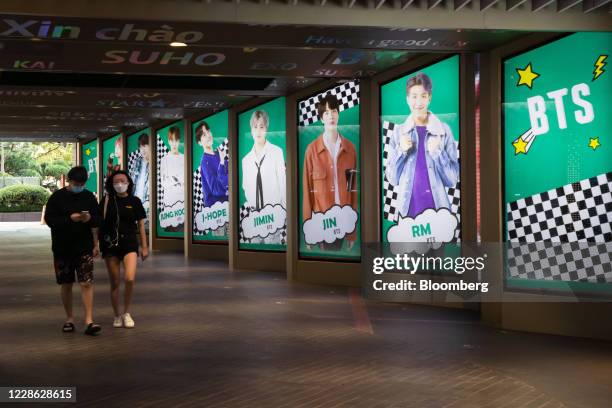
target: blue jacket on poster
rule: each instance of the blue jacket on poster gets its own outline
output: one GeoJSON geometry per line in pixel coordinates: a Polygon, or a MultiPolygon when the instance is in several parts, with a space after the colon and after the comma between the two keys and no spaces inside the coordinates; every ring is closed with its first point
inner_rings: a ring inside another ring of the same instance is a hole
{"type": "MultiPolygon", "coordinates": [[[[432,195],[436,210],[443,208],[451,209],[447,193],[445,188],[455,186],[459,179],[459,167],[457,146],[449,126],[438,119],[431,111],[428,116],[426,141],[432,138],[441,138],[439,142],[439,149],[435,150],[433,154],[426,150],[425,155],[432,195]]],[[[398,198],[399,215],[404,218],[408,213],[413,187],[418,147],[418,138],[416,126],[411,114],[403,124],[397,125],[394,129],[391,137],[389,154],[387,160],[385,172],[387,178],[392,185],[399,187],[398,198]],[[413,147],[406,152],[400,149],[400,137],[402,133],[408,133],[412,141],[413,147]]]]}
{"type": "Polygon", "coordinates": [[[219,152],[216,150],[213,154],[205,153],[203,154],[200,167],[202,184],[202,189],[204,201],[204,207],[210,207],[216,202],[224,202],[228,201],[228,163],[227,156],[222,164],[219,152]]]}
{"type": "Polygon", "coordinates": [[[149,200],[149,165],[147,161],[141,154],[138,154],[134,166],[135,170],[132,175],[134,186],[134,195],[140,198],[143,203],[148,202],[149,200]]]}

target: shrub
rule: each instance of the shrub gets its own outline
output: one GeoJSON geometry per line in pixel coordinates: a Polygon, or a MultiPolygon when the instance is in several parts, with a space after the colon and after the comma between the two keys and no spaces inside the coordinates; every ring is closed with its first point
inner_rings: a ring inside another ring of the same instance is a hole
{"type": "Polygon", "coordinates": [[[36,212],[41,211],[43,206],[45,205],[50,194],[47,190],[39,186],[17,184],[0,189],[0,212],[36,212]]]}

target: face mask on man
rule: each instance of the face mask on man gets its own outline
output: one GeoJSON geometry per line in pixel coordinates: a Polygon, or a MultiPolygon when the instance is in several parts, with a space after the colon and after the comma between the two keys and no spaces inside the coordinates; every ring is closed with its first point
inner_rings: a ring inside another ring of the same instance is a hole
{"type": "Polygon", "coordinates": [[[114,184],[113,185],[114,189],[116,192],[121,194],[126,192],[128,189],[128,184],[126,183],[116,183],[114,184]]]}
{"type": "Polygon", "coordinates": [[[85,186],[76,186],[72,185],[71,187],[71,191],[76,194],[80,193],[85,190],[85,186]]]}

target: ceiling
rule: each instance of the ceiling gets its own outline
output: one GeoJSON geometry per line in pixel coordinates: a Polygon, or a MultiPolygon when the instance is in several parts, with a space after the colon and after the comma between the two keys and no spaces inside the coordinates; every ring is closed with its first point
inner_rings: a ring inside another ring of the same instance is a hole
{"type": "MultiPolygon", "coordinates": [[[[424,52],[461,52],[486,50],[526,35],[527,31],[467,29],[442,30],[300,25],[266,25],[229,22],[160,21],[65,17],[31,14],[2,14],[4,5],[0,5],[0,139],[5,140],[74,140],[123,131],[128,132],[187,117],[202,117],[254,97],[285,95],[324,80],[368,77],[414,58],[424,52]],[[171,42],[181,42],[187,46],[173,47],[171,42]]],[[[384,1],[378,1],[379,7],[388,7],[384,1]]]]}

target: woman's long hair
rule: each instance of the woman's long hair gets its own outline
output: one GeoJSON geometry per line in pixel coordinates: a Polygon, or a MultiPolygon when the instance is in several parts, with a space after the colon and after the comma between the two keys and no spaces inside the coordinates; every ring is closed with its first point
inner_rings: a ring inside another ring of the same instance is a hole
{"type": "Polygon", "coordinates": [[[109,175],[105,181],[105,192],[111,196],[117,196],[113,186],[113,179],[115,175],[121,174],[125,175],[128,181],[128,188],[127,192],[129,196],[133,195],[134,188],[134,184],[132,179],[126,171],[122,170],[116,170],[109,175]]]}

